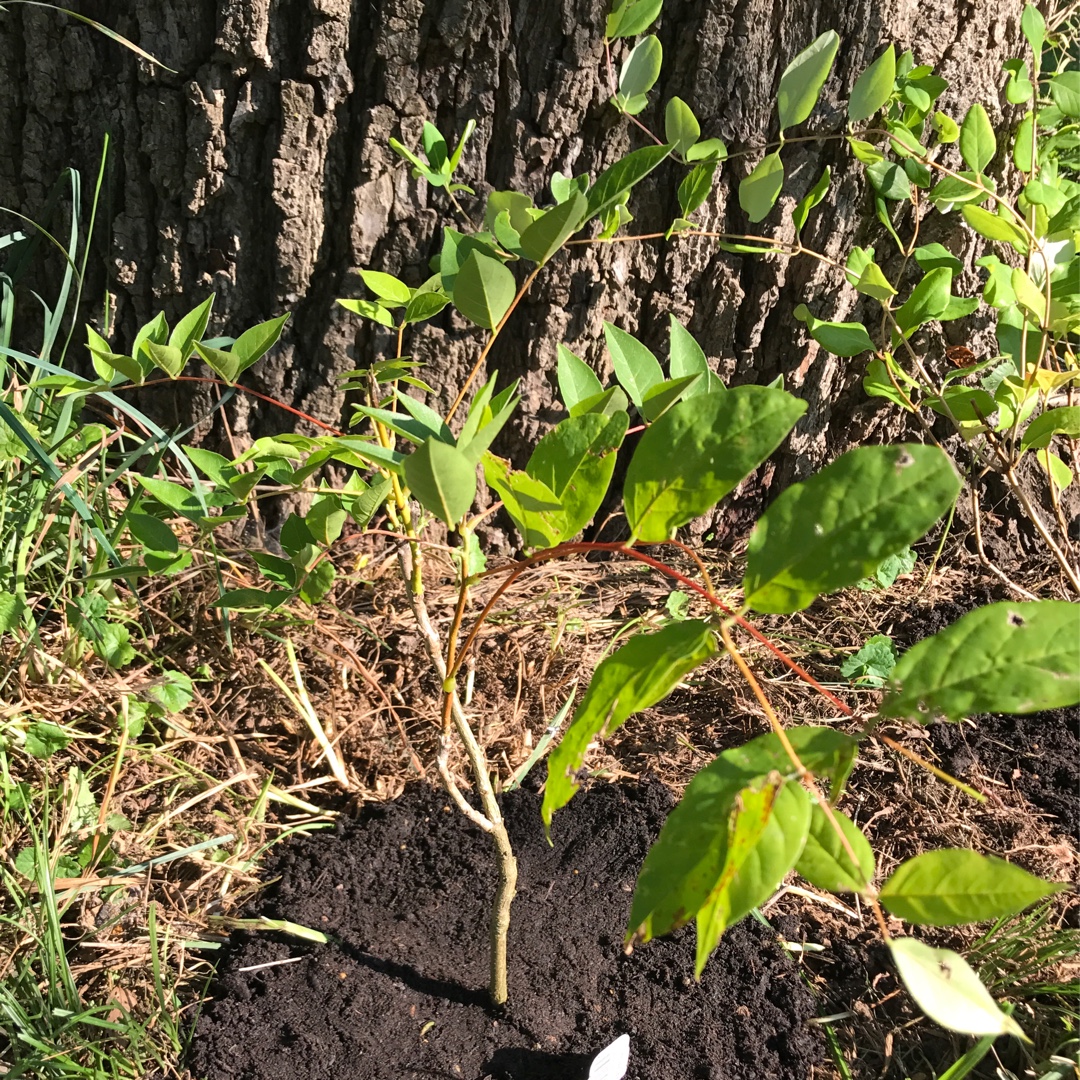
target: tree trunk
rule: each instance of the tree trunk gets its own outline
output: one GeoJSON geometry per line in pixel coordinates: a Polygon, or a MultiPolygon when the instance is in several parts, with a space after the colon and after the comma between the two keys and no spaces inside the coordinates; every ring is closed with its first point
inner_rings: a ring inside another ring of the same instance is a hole
{"type": "MultiPolygon", "coordinates": [[[[123,344],[160,309],[172,321],[213,291],[217,299],[210,333],[230,334],[284,311],[293,312],[281,347],[245,377],[250,385],[326,421],[345,423],[338,375],[393,347],[388,333],[337,308],[334,297],[365,295],[354,270],[374,266],[419,285],[446,223],[461,226],[443,193],[414,180],[386,144],[392,134],[415,146],[423,120],[433,120],[453,143],[470,116],[480,124],[465,153],[461,174],[479,193],[464,208],[477,220],[487,191],[515,187],[542,199],[552,172],[597,174],[644,137],[610,106],[603,46],[605,0],[159,0],[78,0],[75,8],[124,34],[178,73],[153,68],[87,26],[41,8],[14,7],[0,15],[0,203],[33,216],[62,167],[74,164],[90,189],[106,131],[112,140],[96,244],[80,317],[99,320],[106,290],[115,308],[114,343],[123,344]]],[[[685,322],[729,383],[765,382],[780,374],[810,408],[757,490],[800,476],[854,441],[886,437],[899,421],[894,410],[866,399],[858,385],[864,361],[837,360],[811,342],[791,311],[805,301],[819,318],[857,317],[866,304],[817,261],[725,254],[709,241],[694,239],[578,247],[545,269],[490,357],[490,367],[521,378],[526,400],[510,438],[531,441],[555,418],[554,348],[561,341],[607,374],[601,322],[615,321],[664,355],[669,311],[685,322]]],[[[676,94],[692,105],[706,136],[721,136],[733,152],[776,137],[775,93],[781,71],[795,54],[827,28],[840,32],[841,52],[808,132],[840,132],[852,82],[890,40],[931,64],[951,83],[941,105],[959,118],[971,100],[998,103],[1002,60],[1018,53],[1020,0],[667,0],[657,32],[664,46],[665,67],[642,121],[662,131],[664,103],[676,94]]],[[[841,259],[852,243],[891,244],[874,219],[864,184],[842,140],[793,144],[783,151],[790,189],[764,224],[749,228],[734,191],[760,154],[726,162],[713,195],[696,217],[706,228],[790,234],[790,205],[831,165],[833,188],[806,230],[806,243],[841,259]]],[[[477,352],[479,336],[449,308],[407,346],[448,405],[477,352]]],[[[677,165],[665,162],[632,196],[633,231],[662,231],[676,214],[677,165]]],[[[239,443],[289,427],[290,416],[243,395],[228,411],[232,435],[239,443]]],[[[144,390],[159,418],[180,423],[207,414],[213,390],[144,390]]],[[[21,347],[35,349],[26,305],[21,347]]]]}

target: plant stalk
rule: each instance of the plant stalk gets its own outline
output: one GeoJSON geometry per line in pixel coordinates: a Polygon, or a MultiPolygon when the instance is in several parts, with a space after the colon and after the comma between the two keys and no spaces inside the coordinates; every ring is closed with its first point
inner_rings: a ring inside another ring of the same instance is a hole
{"type": "MultiPolygon", "coordinates": [[[[490,777],[486,757],[465,714],[455,689],[448,685],[447,691],[454,728],[465,749],[483,808],[482,814],[468,806],[450,775],[445,756],[448,748],[441,744],[439,770],[451,796],[465,815],[490,835],[495,846],[499,880],[491,910],[490,923],[490,960],[489,993],[493,1005],[500,1006],[507,1001],[507,941],[512,903],[516,893],[517,863],[490,777]]],[[[403,578],[407,583],[411,608],[432,665],[441,680],[447,685],[448,670],[438,633],[431,621],[422,592],[411,587],[418,576],[416,562],[419,558],[419,548],[399,552],[403,578]]]]}

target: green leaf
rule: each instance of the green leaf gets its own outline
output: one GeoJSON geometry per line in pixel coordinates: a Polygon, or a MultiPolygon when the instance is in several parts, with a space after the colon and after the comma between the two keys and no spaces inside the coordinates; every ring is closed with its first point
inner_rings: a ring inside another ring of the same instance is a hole
{"type": "Polygon", "coordinates": [[[513,273],[498,260],[480,254],[475,250],[470,252],[457,274],[452,293],[454,305],[468,319],[477,325],[492,330],[498,326],[513,302],[517,289],[513,273]]]}
{"type": "Polygon", "coordinates": [[[919,642],[902,656],[894,671],[880,714],[885,717],[900,717],[924,723],[938,716],[954,721],[979,713],[1027,713],[1080,703],[1080,611],[1075,604],[1049,600],[1033,602],[1002,602],[978,608],[934,636],[919,642]]]}
{"type": "Polygon", "coordinates": [[[599,379],[590,367],[563,345],[559,344],[557,348],[557,379],[560,396],[566,409],[571,412],[577,404],[588,398],[603,393],[603,387],[599,379]]]}
{"type": "Polygon", "coordinates": [[[826,350],[839,356],[848,357],[855,356],[865,351],[874,351],[876,347],[863,324],[855,322],[836,323],[819,320],[811,314],[805,304],[799,304],[794,311],[795,318],[805,323],[812,338],[826,350]]]}
{"type": "Polygon", "coordinates": [[[574,406],[568,410],[571,416],[576,416],[594,412],[609,416],[621,411],[628,411],[630,404],[629,399],[621,387],[615,386],[583,399],[574,406]]]}
{"type": "Polygon", "coordinates": [[[937,318],[946,310],[950,297],[952,281],[952,273],[948,268],[940,267],[926,273],[907,300],[896,312],[895,319],[900,331],[906,336],[912,331],[925,323],[937,318]]]}
{"type": "Polygon", "coordinates": [[[642,409],[643,417],[652,424],[657,420],[676,403],[683,398],[693,396],[694,388],[705,381],[700,374],[694,374],[665,381],[653,387],[646,393],[642,409]]]}
{"type": "Polygon", "coordinates": [[[768,899],[776,890],[799,857],[806,841],[810,820],[811,803],[806,791],[796,783],[785,782],[774,772],[764,782],[744,788],[736,797],[730,823],[724,869],[705,903],[697,913],[697,940],[694,973],[699,979],[709,957],[726,929],[768,899]]]}
{"type": "Polygon", "coordinates": [[[685,156],[688,162],[702,161],[715,163],[726,159],[728,155],[726,144],[718,138],[709,138],[696,143],[686,151],[685,156]]]}
{"type": "Polygon", "coordinates": [[[960,127],[959,146],[962,158],[972,171],[980,173],[988,166],[996,154],[997,146],[993,129],[983,104],[976,102],[969,109],[960,127]]]}
{"type": "Polygon", "coordinates": [[[898,163],[884,159],[867,167],[867,176],[875,190],[882,198],[898,201],[902,201],[911,198],[910,182],[902,167],[898,163]]]}
{"type": "Polygon", "coordinates": [[[882,153],[872,144],[849,136],[847,140],[855,158],[863,164],[868,166],[884,160],[882,153]]]}
{"type": "Polygon", "coordinates": [[[431,291],[427,292],[417,292],[406,305],[402,321],[408,324],[426,321],[443,310],[450,301],[449,297],[440,291],[431,291]]]}
{"type": "Polygon", "coordinates": [[[792,213],[793,224],[797,233],[801,233],[811,209],[821,202],[827,192],[831,177],[831,169],[827,166],[822,175],[808,193],[798,203],[792,213]]]}
{"type": "Polygon", "coordinates": [[[193,351],[194,343],[202,338],[206,330],[215,297],[212,293],[208,298],[181,319],[171,333],[168,344],[172,348],[178,350],[181,358],[180,367],[185,363],[193,351]]]}
{"type": "Polygon", "coordinates": [[[959,259],[939,243],[935,242],[915,248],[913,254],[916,261],[923,271],[928,271],[942,267],[949,269],[955,275],[959,275],[963,270],[963,265],[959,259]]]}
{"type": "Polygon", "coordinates": [[[894,45],[890,44],[883,54],[876,59],[859,77],[855,84],[848,106],[848,116],[851,121],[856,122],[868,119],[882,109],[889,100],[893,92],[896,74],[895,51],[894,45]]]}
{"type": "Polygon", "coordinates": [[[609,418],[595,412],[563,420],[544,436],[537,445],[526,467],[527,474],[544,483],[561,502],[563,511],[555,518],[560,542],[576,536],[588,523],[599,508],[607,492],[615,466],[618,449],[629,425],[629,417],[624,411],[609,418]]]}
{"type": "Polygon", "coordinates": [[[343,506],[341,499],[334,495],[318,496],[305,516],[304,521],[316,542],[326,547],[334,543],[340,536],[348,515],[343,506]]]}
{"type": "Polygon", "coordinates": [[[872,849],[864,834],[846,815],[835,809],[831,811],[857,860],[854,864],[826,812],[817,804],[812,807],[809,829],[805,845],[794,869],[810,883],[829,892],[863,894],[874,878],[875,862],[872,849]]]}
{"type": "Polygon", "coordinates": [[[1028,66],[1026,62],[1019,59],[1013,59],[1004,61],[1003,68],[1010,74],[1006,86],[1006,99],[1011,104],[1024,104],[1030,101],[1034,94],[1034,87],[1029,76],[1028,66]]]}
{"type": "Polygon", "coordinates": [[[209,606],[238,610],[272,610],[289,601],[293,595],[292,589],[281,589],[261,590],[253,588],[242,588],[225,592],[209,606]]]}
{"type": "MultiPolygon", "coordinates": [[[[797,780],[796,769],[774,733],[769,733],[722,753],[692,779],[678,805],[672,810],[644,862],[635,889],[629,924],[628,940],[644,942],[688,923],[705,906],[726,868],[733,812],[741,792],[776,773],[785,781],[797,780]]],[[[796,727],[788,730],[788,737],[801,762],[815,774],[830,778],[835,791],[850,771],[858,748],[855,740],[832,729],[821,727],[796,727]]],[[[808,813],[802,836],[810,826],[808,813]]],[[[790,784],[792,792],[801,790],[794,784],[790,784]]]]}
{"type": "Polygon", "coordinates": [[[953,176],[946,176],[928,193],[927,198],[938,206],[970,202],[981,203],[994,193],[995,188],[992,180],[984,174],[978,174],[968,171],[962,171],[953,176]]]}
{"type": "Polygon", "coordinates": [[[897,653],[891,638],[886,635],[879,634],[873,636],[855,653],[843,662],[840,675],[863,686],[877,688],[881,687],[894,668],[897,661],[897,653]]]}
{"type": "Polygon", "coordinates": [[[360,276],[370,291],[390,306],[401,306],[408,303],[412,295],[412,290],[404,283],[392,275],[379,271],[359,270],[360,276]]]}
{"type": "Polygon", "coordinates": [[[388,327],[395,327],[393,317],[387,309],[379,304],[370,301],[353,299],[339,298],[336,303],[349,311],[388,327]]]}
{"type": "Polygon", "coordinates": [[[663,382],[664,377],[660,364],[650,350],[625,331],[605,321],[604,332],[607,345],[612,357],[616,377],[640,412],[643,407],[644,396],[653,387],[663,382]]]}
{"type": "Polygon", "coordinates": [[[895,295],[896,291],[892,286],[877,263],[872,260],[867,263],[855,284],[855,288],[859,292],[879,300],[884,301],[895,295]]]}
{"type": "Polygon", "coordinates": [[[680,183],[677,194],[681,212],[684,218],[687,217],[703,204],[711,191],[716,168],[716,162],[704,162],[693,167],[680,183]]]}
{"type": "Polygon", "coordinates": [[[700,125],[690,107],[680,97],[671,97],[665,109],[665,141],[674,145],[674,152],[682,156],[696,143],[700,136],[700,125]]]}
{"type": "Polygon", "coordinates": [[[1045,39],[1045,20],[1038,8],[1031,4],[1026,4],[1021,17],[1021,25],[1022,31],[1032,50],[1036,67],[1038,66],[1042,56],[1045,39]]]}
{"type": "Polygon", "coordinates": [[[285,323],[291,315],[287,313],[281,316],[268,320],[246,330],[236,339],[230,350],[237,366],[237,376],[265,356],[279,341],[285,323]]]}
{"type": "Polygon", "coordinates": [[[676,529],[708,511],[776,449],[806,409],[806,405],[784,391],[755,386],[742,386],[735,389],[690,397],[673,407],[643,433],[628,468],[624,489],[625,510],[633,538],[650,543],[669,541],[676,529]]]}
{"type": "Polygon", "coordinates": [[[587,205],[587,198],[576,190],[566,200],[545,212],[521,233],[520,250],[525,257],[541,265],[545,264],[551,257],[579,227],[584,217],[587,205]]]}
{"type": "Polygon", "coordinates": [[[549,758],[547,780],[542,808],[543,821],[549,830],[554,812],[567,804],[580,786],[579,775],[589,743],[597,737],[610,735],[632,715],[655,704],[667,696],[688,673],[716,653],[715,635],[708,623],[699,619],[672,623],[655,633],[637,635],[600,663],[563,739],[549,758]]]}
{"type": "MultiPolygon", "coordinates": [[[[458,167],[465,145],[477,127],[475,119],[470,118],[466,123],[458,142],[447,163],[446,172],[448,176],[453,174],[458,167]]],[[[458,185],[456,190],[467,190],[470,194],[472,189],[465,189],[463,185],[458,185]]]]}
{"type": "Polygon", "coordinates": [[[235,357],[229,352],[206,346],[196,341],[194,348],[195,353],[218,375],[227,383],[235,383],[239,370],[235,357]]]}
{"type": "Polygon", "coordinates": [[[955,142],[959,137],[959,127],[952,118],[943,112],[939,111],[934,114],[933,126],[938,138],[941,143],[948,144],[955,142]]]}
{"type": "Polygon", "coordinates": [[[482,457],[485,479],[487,483],[498,495],[522,536],[524,547],[531,549],[545,549],[558,544],[562,525],[562,503],[546,484],[522,471],[513,471],[507,461],[487,452],[482,457]]]}
{"type": "Polygon", "coordinates": [[[739,203],[751,222],[757,223],[764,219],[775,204],[783,187],[784,169],[778,152],[768,154],[739,185],[739,203]]]}
{"type": "Polygon", "coordinates": [[[129,512],[126,522],[133,538],[145,548],[157,553],[174,554],[179,553],[179,543],[172,529],[164,522],[150,515],[129,512]]]}
{"type": "Polygon", "coordinates": [[[126,666],[135,659],[136,653],[130,642],[130,632],[127,627],[113,623],[100,624],[98,635],[91,639],[91,646],[95,654],[111,668],[118,670],[126,666]]]}
{"type": "Polygon", "coordinates": [[[463,452],[447,443],[431,437],[404,460],[404,475],[410,489],[420,503],[449,527],[456,525],[472,505],[476,491],[476,469],[463,452]]]}
{"type": "Polygon", "coordinates": [[[23,617],[27,609],[25,603],[13,593],[0,591],[0,635],[10,633],[21,625],[23,617]]]}
{"type": "Polygon", "coordinates": [[[806,608],[818,595],[851,585],[873,572],[883,559],[918,540],[952,505],[960,490],[960,479],[946,454],[935,446],[909,445],[862,447],[846,453],[814,476],[785,490],[760,518],[749,540],[743,586],[747,604],[759,612],[788,613],[806,608]]]}
{"type": "Polygon", "coordinates": [[[159,345],[151,341],[146,341],[144,347],[146,352],[150,357],[154,365],[170,377],[174,379],[180,375],[185,365],[185,357],[179,348],[169,345],[159,345]]]}
{"type": "Polygon", "coordinates": [[[72,740],[62,729],[51,723],[43,721],[38,721],[30,724],[27,729],[24,747],[26,752],[32,757],[42,760],[46,760],[54,754],[65,749],[72,740]]]}
{"type": "Polygon", "coordinates": [[[475,252],[482,256],[498,260],[497,252],[492,245],[494,239],[489,232],[472,235],[465,235],[447,226],[443,232],[443,242],[438,261],[438,270],[444,292],[452,296],[460,268],[471,253],[475,252]]]}
{"type": "Polygon", "coordinates": [[[1030,173],[1040,161],[1035,148],[1035,120],[1034,113],[1028,112],[1022,121],[1016,127],[1016,135],[1013,140],[1012,151],[1013,164],[1023,173],[1030,173]]]}
{"type": "Polygon", "coordinates": [[[966,222],[978,233],[986,239],[1007,242],[1022,254],[1026,253],[1028,248],[1027,240],[1022,230],[1010,220],[980,207],[971,204],[962,206],[961,211],[966,222]]]}
{"type": "Polygon", "coordinates": [[[606,25],[606,38],[634,37],[650,27],[659,15],[662,7],[663,0],[615,0],[612,12],[608,17],[606,25]]]}
{"type": "Polygon", "coordinates": [[[893,915],[915,924],[939,926],[953,926],[999,918],[1017,913],[1039,900],[1061,891],[1067,885],[1045,881],[1004,860],[965,849],[941,849],[926,852],[902,863],[892,874],[879,893],[880,900],[893,915]]]}
{"type": "Polygon", "coordinates": [[[1066,71],[1052,78],[1049,84],[1049,91],[1052,99],[1057,107],[1069,117],[1080,117],[1080,71],[1066,71]]]}
{"type": "Polygon", "coordinates": [[[927,1016],[946,1029],[973,1035],[1011,1034],[1026,1039],[1020,1026],[999,1008],[975,972],[960,955],[950,950],[933,948],[913,938],[892,938],[888,944],[901,978],[912,997],[927,1016]]]}
{"type": "Polygon", "coordinates": [[[659,76],[662,65],[662,48],[659,39],[653,35],[648,35],[640,40],[629,53],[620,70],[619,83],[619,94],[624,100],[645,95],[651,90],[659,76]]]}
{"type": "Polygon", "coordinates": [[[672,143],[660,146],[647,146],[631,152],[602,173],[588,193],[587,210],[582,224],[604,213],[624,200],[627,193],[666,158],[674,147],[672,143]]]}
{"type": "Polygon", "coordinates": [[[783,130],[798,124],[807,119],[813,110],[821,90],[831,70],[841,40],[835,31],[829,30],[820,36],[791,62],[781,76],[777,99],[780,127],[783,130]]]}
{"type": "Polygon", "coordinates": [[[670,315],[669,364],[670,375],[675,379],[697,374],[703,377],[687,389],[685,396],[689,397],[714,392],[723,392],[726,388],[720,378],[711,370],[704,352],[693,337],[673,315],[670,315]]]}
{"type": "Polygon", "coordinates": [[[867,364],[866,373],[862,380],[862,386],[866,394],[871,397],[879,397],[891,401],[905,410],[909,410],[909,405],[890,379],[888,373],[889,369],[882,360],[875,358],[867,364]]]}
{"type": "Polygon", "coordinates": [[[146,695],[163,708],[167,713],[174,714],[181,713],[195,697],[192,678],[185,673],[173,670],[166,670],[161,681],[146,690],[146,695]]]}
{"type": "Polygon", "coordinates": [[[1053,437],[1059,433],[1073,439],[1080,438],[1080,406],[1066,406],[1047,410],[1029,424],[1023,436],[1021,445],[1024,450],[1035,448],[1043,448],[1048,447],[1053,437]]]}
{"type": "Polygon", "coordinates": [[[422,143],[424,151],[432,170],[436,173],[448,175],[448,171],[445,167],[448,162],[448,149],[445,138],[437,128],[429,122],[425,121],[422,130],[422,143]]]}

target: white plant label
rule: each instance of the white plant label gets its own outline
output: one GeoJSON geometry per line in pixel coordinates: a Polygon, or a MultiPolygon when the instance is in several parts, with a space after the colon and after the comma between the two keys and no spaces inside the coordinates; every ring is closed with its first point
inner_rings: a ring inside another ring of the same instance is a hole
{"type": "Polygon", "coordinates": [[[630,1039],[628,1034],[623,1034],[598,1054],[591,1064],[587,1080],[623,1080],[628,1069],[630,1048],[630,1039]]]}

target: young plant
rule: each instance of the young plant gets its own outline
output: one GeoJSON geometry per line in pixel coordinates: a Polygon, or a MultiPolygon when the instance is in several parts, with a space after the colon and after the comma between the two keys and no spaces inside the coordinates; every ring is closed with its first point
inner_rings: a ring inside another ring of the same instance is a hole
{"type": "MultiPolygon", "coordinates": [[[[456,679],[481,626],[511,581],[539,562],[597,549],[640,560],[710,601],[717,613],[708,620],[679,620],[630,640],[599,665],[563,739],[549,759],[542,815],[547,826],[578,789],[588,744],[665,697],[687,674],[724,648],[742,670],[770,721],[772,731],[720,756],[693,780],[645,861],[634,897],[627,947],[696,920],[699,974],[725,929],[766,899],[792,868],[823,889],[858,893],[873,911],[902,978],[925,1012],[947,1026],[979,1034],[1022,1033],[959,955],[890,934],[883,909],[916,925],[948,925],[1010,915],[1062,887],[972,851],[933,851],[902,864],[878,890],[871,845],[837,807],[857,755],[881,719],[958,719],[977,711],[1033,711],[1080,700],[1076,610],[1065,603],[998,604],[978,610],[902,656],[893,671],[877,718],[854,736],[825,727],[784,728],[733,641],[735,624],[761,638],[745,614],[797,612],[828,592],[858,584],[907,550],[952,508],[962,485],[942,448],[914,444],[857,448],[781,495],[761,518],[749,542],[741,608],[724,608],[707,581],[693,582],[642,548],[673,543],[677,529],[712,509],[780,445],[806,406],[778,387],[724,387],[689,334],[672,319],[668,374],[645,346],[610,323],[604,330],[618,384],[605,388],[588,366],[560,345],[557,377],[567,416],[542,438],[521,470],[489,449],[517,403],[512,385],[496,393],[496,374],[478,389],[456,433],[451,424],[502,327],[537,274],[572,237],[598,218],[600,242],[629,220],[628,201],[634,185],[672,154],[693,165],[678,194],[683,215],[666,234],[696,234],[687,218],[703,200],[726,147],[705,139],[686,103],[673,102],[666,113],[666,141],[632,151],[596,179],[553,177],[547,207],[518,191],[490,195],[482,230],[467,235],[447,228],[434,276],[417,290],[379,273],[364,276],[376,299],[345,305],[396,330],[397,355],[361,372],[369,397],[356,416],[371,423],[372,434],[349,445],[389,483],[388,518],[408,541],[400,562],[411,605],[445,695],[438,769],[457,807],[494,839],[500,876],[491,919],[491,998],[498,1005],[507,998],[504,950],[517,870],[484,754],[459,699],[456,679]],[[401,390],[397,383],[417,377],[402,353],[402,339],[416,295],[436,295],[490,335],[445,417],[401,390]],[[434,520],[459,539],[458,603],[445,641],[439,635],[424,604],[423,533],[434,520]],[[519,531],[527,557],[507,568],[487,572],[477,554],[474,505],[479,467],[519,531]],[[606,497],[633,408],[646,429],[629,460],[622,496],[630,537],[619,544],[575,540],[606,497]],[[482,808],[470,805],[447,768],[451,736],[456,733],[465,748],[482,808]],[[464,633],[472,583],[483,573],[504,575],[499,588],[464,633]],[[520,287],[512,267],[521,261],[531,267],[520,287]]],[[[883,129],[860,129],[850,137],[858,153],[886,161],[862,136],[877,134],[910,165],[880,168],[879,203],[939,166],[918,140],[941,81],[889,51],[852,97],[853,122],[887,111],[883,129]]],[[[895,311],[896,290],[866,251],[854,254],[845,271],[859,289],[883,301],[887,345],[879,349],[861,324],[824,324],[802,311],[812,337],[845,356],[873,348],[887,373],[899,347],[920,367],[909,338],[924,323],[970,312],[975,304],[951,299],[952,266],[933,266],[895,311]]],[[[830,31],[794,60],[781,79],[778,104],[781,133],[809,117],[840,44],[830,31]]],[[[615,107],[634,118],[660,71],[660,42],[648,36],[630,52],[611,91],[615,107]]],[[[740,203],[753,221],[764,219],[783,188],[780,148],[770,153],[740,186],[740,203]]],[[[643,32],[661,6],[623,1],[611,12],[606,45],[610,68],[611,39],[643,32]]],[[[977,177],[959,182],[988,193],[980,173],[989,160],[982,113],[965,122],[962,152],[977,177]]],[[[794,211],[797,230],[827,191],[827,175],[794,211]]],[[[758,237],[752,250],[796,254],[803,248],[758,237]]],[[[722,246],[746,252],[750,239],[721,233],[722,246]]],[[[934,402],[959,421],[942,387],[932,385],[934,402]]],[[[1019,385],[1038,385],[1032,368],[1022,365],[1019,385]]],[[[997,437],[981,417],[979,433],[993,449],[997,437]]]]}

